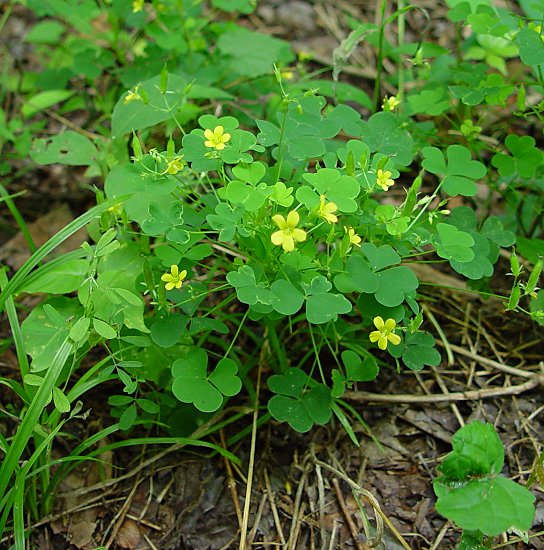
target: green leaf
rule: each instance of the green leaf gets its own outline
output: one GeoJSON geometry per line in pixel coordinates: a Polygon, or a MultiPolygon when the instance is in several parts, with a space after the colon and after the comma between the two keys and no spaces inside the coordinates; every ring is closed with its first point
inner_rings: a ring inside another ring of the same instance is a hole
{"type": "Polygon", "coordinates": [[[167,348],[173,346],[178,342],[185,332],[188,319],[186,316],[176,313],[172,313],[154,322],[150,330],[150,335],[153,341],[159,346],[163,348],[167,348]]]}
{"type": "Polygon", "coordinates": [[[29,278],[27,283],[23,285],[20,291],[27,293],[35,293],[66,294],[74,291],[80,288],[89,270],[89,262],[84,259],[75,259],[59,263],[55,262],[54,266],[43,265],[29,278]]]}
{"type": "Polygon", "coordinates": [[[332,403],[330,390],[322,384],[315,385],[308,391],[303,393],[308,381],[308,377],[301,369],[291,368],[284,374],[271,376],[268,381],[268,385],[271,391],[278,394],[271,398],[268,404],[269,412],[276,420],[289,423],[292,428],[302,433],[310,430],[314,423],[325,424],[330,420],[332,403]]]}
{"type": "Polygon", "coordinates": [[[364,362],[358,354],[351,350],[346,350],[342,352],[341,356],[346,372],[346,378],[348,381],[361,382],[373,381],[377,376],[379,372],[379,369],[373,356],[366,357],[364,362]]]}
{"type": "Polygon", "coordinates": [[[266,167],[263,163],[259,162],[254,162],[250,164],[243,163],[239,164],[232,169],[234,175],[241,181],[255,185],[263,178],[266,172],[266,167]]]}
{"type": "MultiPolygon", "coordinates": [[[[414,272],[407,267],[403,266],[398,266],[380,272],[378,275],[378,289],[373,293],[376,300],[383,305],[391,308],[399,305],[407,298],[405,297],[418,288],[419,282],[414,272]]],[[[367,294],[372,292],[365,291],[367,294]]]]}
{"type": "Polygon", "coordinates": [[[82,314],[82,309],[77,300],[64,297],[55,297],[45,303],[34,308],[29,315],[23,322],[21,326],[25,351],[32,357],[31,372],[42,372],[50,367],[59,348],[69,335],[69,318],[79,318],[82,314]],[[52,307],[59,317],[59,321],[52,321],[51,316],[46,314],[44,307],[52,307]]]}
{"type": "Polygon", "coordinates": [[[474,244],[474,240],[471,235],[465,232],[458,230],[455,226],[443,223],[439,223],[436,227],[439,235],[439,239],[436,245],[437,254],[441,257],[450,260],[455,260],[459,262],[469,262],[475,257],[472,248],[474,244]]]}
{"type": "Polygon", "coordinates": [[[52,390],[53,402],[56,410],[61,413],[68,413],[71,409],[69,400],[63,392],[57,387],[53,386],[52,390]]]}
{"type": "Polygon", "coordinates": [[[377,271],[389,266],[398,264],[402,261],[399,255],[390,245],[382,245],[378,247],[371,243],[361,243],[360,249],[368,259],[373,269],[377,271]]]}
{"type": "Polygon", "coordinates": [[[124,431],[128,431],[134,424],[137,418],[137,408],[135,404],[132,404],[124,410],[119,419],[119,425],[120,429],[124,431]]]}
{"type": "Polygon", "coordinates": [[[262,283],[257,283],[253,269],[248,266],[242,266],[237,271],[233,271],[227,274],[227,280],[236,290],[238,299],[243,303],[250,305],[254,305],[258,303],[269,305],[273,302],[273,297],[269,289],[262,283]]]}
{"type": "Polygon", "coordinates": [[[526,27],[518,32],[515,39],[519,49],[519,54],[522,61],[524,64],[532,66],[536,66],[544,63],[544,42],[541,35],[533,29],[526,27]]]}
{"type": "Polygon", "coordinates": [[[232,396],[236,395],[240,392],[242,385],[241,379],[237,376],[238,368],[237,364],[232,359],[224,358],[219,361],[213,372],[208,379],[224,396],[232,396]]]}
{"type": "Polygon", "coordinates": [[[398,358],[402,357],[404,363],[411,371],[418,371],[427,366],[437,366],[441,360],[441,356],[435,347],[435,342],[433,336],[427,333],[417,332],[413,334],[408,333],[405,337],[404,341],[397,346],[390,346],[389,351],[392,356],[398,358]]]}
{"type": "Polygon", "coordinates": [[[354,177],[343,175],[336,169],[328,168],[323,168],[316,173],[304,173],[302,177],[312,185],[319,195],[325,195],[328,201],[336,204],[339,211],[348,213],[355,212],[357,208],[357,203],[355,200],[360,191],[360,185],[354,177]]]}
{"type": "Polygon", "coordinates": [[[500,474],[504,461],[504,450],[500,439],[495,429],[491,424],[474,421],[459,429],[452,438],[452,445],[453,451],[448,454],[441,464],[439,469],[442,475],[448,480],[462,480],[470,477],[500,474]]]}
{"type": "Polygon", "coordinates": [[[224,359],[219,362],[214,372],[208,379],[207,370],[208,357],[205,350],[198,348],[193,348],[187,353],[186,357],[177,359],[172,365],[172,374],[173,378],[172,391],[177,399],[185,403],[193,403],[196,408],[203,412],[214,412],[222,406],[224,400],[222,395],[235,395],[241,390],[241,381],[236,375],[238,368],[234,362],[228,359],[224,359]]]}
{"type": "Polygon", "coordinates": [[[46,139],[38,139],[34,140],[30,153],[32,160],[38,164],[45,165],[57,163],[67,165],[83,165],[88,166],[95,165],[98,159],[99,153],[92,141],[80,134],[70,130],[46,139]]]}
{"type": "MultiPolygon", "coordinates": [[[[186,98],[210,95],[210,89],[203,87],[199,89],[196,85],[191,88],[188,81],[184,78],[176,74],[168,73],[168,90],[165,95],[160,90],[161,73],[144,81],[139,84],[138,92],[142,97],[146,97],[146,101],[136,100],[125,103],[127,93],[122,94],[113,109],[111,125],[112,125],[112,139],[136,130],[143,129],[173,118],[178,108],[186,98]]],[[[213,89],[213,95],[218,99],[233,99],[231,94],[213,89]]]]}
{"type": "Polygon", "coordinates": [[[89,329],[90,325],[91,319],[87,317],[82,317],[74,324],[69,333],[70,338],[75,342],[78,343],[85,339],[88,334],[89,329]]]}
{"type": "Polygon", "coordinates": [[[290,282],[284,279],[280,279],[273,282],[270,289],[273,295],[272,302],[272,306],[274,310],[283,315],[293,315],[301,309],[304,301],[304,295],[290,282]]]}
{"type": "Polygon", "coordinates": [[[256,0],[212,0],[212,4],[214,7],[223,11],[231,13],[236,12],[245,14],[249,14],[253,12],[256,6],[256,0]]]}
{"type": "Polygon", "coordinates": [[[423,167],[430,172],[436,174],[446,174],[443,184],[444,190],[451,196],[461,195],[466,196],[473,196],[476,192],[477,188],[474,180],[482,178],[486,175],[486,169],[484,165],[478,161],[472,161],[470,151],[466,148],[459,145],[450,145],[447,150],[447,166],[443,154],[439,149],[432,147],[425,147],[421,150],[425,158],[422,163],[423,167]]]}
{"type": "MultiPolygon", "coordinates": [[[[531,529],[534,516],[534,506],[535,496],[525,488],[509,479],[501,477],[497,477],[490,479],[469,481],[466,485],[456,488],[443,488],[438,490],[439,498],[435,507],[438,512],[457,524],[460,528],[470,530],[478,530],[489,536],[496,536],[512,528],[524,531],[531,529]]],[[[438,486],[438,480],[433,483],[438,486]]]]}
{"type": "Polygon", "coordinates": [[[110,325],[104,321],[95,317],[92,322],[94,330],[101,336],[107,339],[115,339],[118,335],[116,330],[110,325]]]}
{"type": "Polygon", "coordinates": [[[226,189],[226,196],[230,203],[242,205],[247,212],[254,212],[258,210],[262,207],[271,191],[271,189],[264,183],[260,184],[256,187],[242,182],[243,181],[234,180],[229,183],[226,189]]]}
{"type": "Polygon", "coordinates": [[[39,93],[26,100],[21,109],[23,116],[27,118],[66,100],[74,94],[74,91],[66,90],[48,90],[39,93]]]}
{"type": "Polygon", "coordinates": [[[492,159],[492,165],[497,168],[500,175],[504,177],[509,177],[517,173],[521,178],[531,178],[535,177],[536,171],[540,165],[544,162],[544,156],[539,148],[535,146],[535,140],[530,136],[518,136],[514,134],[509,134],[504,142],[506,147],[512,154],[512,156],[502,153],[495,154],[492,159]]]}
{"type": "Polygon", "coordinates": [[[341,292],[345,294],[350,293],[355,291],[373,293],[378,290],[379,286],[378,277],[360,254],[352,253],[346,263],[345,273],[337,275],[334,279],[335,287],[341,292]]]}
{"type": "Polygon", "coordinates": [[[64,25],[58,21],[54,20],[44,20],[46,21],[41,21],[35,24],[24,37],[24,42],[32,44],[49,44],[53,45],[57,43],[66,29],[64,25]]]}
{"type": "Polygon", "coordinates": [[[367,122],[362,122],[362,130],[361,134],[365,141],[370,147],[372,152],[377,152],[387,156],[392,157],[395,163],[401,166],[406,166],[410,164],[412,160],[412,154],[413,140],[410,134],[404,129],[403,124],[395,114],[388,112],[378,112],[371,116],[367,122]]]}
{"type": "Polygon", "coordinates": [[[288,63],[293,57],[289,44],[286,42],[258,32],[253,32],[241,27],[236,26],[221,34],[217,43],[217,48],[220,53],[231,59],[230,68],[233,73],[253,78],[266,74],[271,74],[273,70],[273,64],[282,61],[288,63]]]}

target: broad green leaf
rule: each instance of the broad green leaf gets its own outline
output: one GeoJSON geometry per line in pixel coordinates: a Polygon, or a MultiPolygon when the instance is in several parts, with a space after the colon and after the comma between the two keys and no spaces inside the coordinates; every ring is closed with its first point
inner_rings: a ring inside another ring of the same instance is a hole
{"type": "Polygon", "coordinates": [[[271,74],[273,70],[273,64],[281,62],[287,63],[291,61],[293,57],[289,44],[286,42],[261,33],[250,31],[241,27],[235,26],[221,34],[217,43],[217,50],[230,60],[230,68],[233,73],[253,78],[266,74],[271,74]]]}
{"type": "Polygon", "coordinates": [[[278,279],[272,283],[270,289],[273,295],[272,302],[272,306],[274,310],[283,315],[293,315],[301,309],[304,301],[304,295],[290,282],[284,279],[278,279]]]}
{"type": "Polygon", "coordinates": [[[232,359],[224,358],[219,361],[216,367],[208,379],[224,396],[233,396],[239,393],[243,384],[237,375],[238,371],[238,366],[232,359]]]}
{"type": "Polygon", "coordinates": [[[366,357],[364,362],[360,356],[360,355],[351,350],[344,350],[341,355],[342,360],[346,373],[346,378],[348,381],[361,382],[373,381],[378,376],[379,370],[376,361],[372,356],[366,357]]]}
{"type": "Polygon", "coordinates": [[[52,391],[53,401],[55,408],[58,412],[63,413],[68,413],[71,409],[69,401],[64,393],[57,387],[53,385],[52,391]]]}
{"type": "Polygon", "coordinates": [[[66,100],[74,94],[74,91],[66,90],[49,90],[40,92],[25,101],[21,109],[23,116],[27,118],[66,100]]]}
{"type": "Polygon", "coordinates": [[[57,163],[67,165],[81,165],[90,166],[97,163],[99,153],[92,141],[86,137],[73,131],[68,130],[58,135],[45,139],[41,138],[34,140],[30,153],[32,160],[38,164],[45,165],[57,163]]]}
{"type": "Polygon", "coordinates": [[[470,262],[474,257],[474,253],[472,249],[474,241],[470,234],[459,230],[455,226],[443,223],[440,223],[436,225],[439,237],[436,246],[437,254],[441,257],[450,260],[455,260],[459,262],[470,262]]]}
{"type": "Polygon", "coordinates": [[[388,349],[392,357],[401,358],[405,365],[412,371],[418,371],[427,366],[437,366],[441,360],[441,354],[436,350],[434,338],[431,334],[417,332],[413,334],[407,333],[403,341],[397,346],[392,346],[388,349]]]}
{"type": "Polygon", "coordinates": [[[360,254],[351,254],[346,263],[345,273],[341,273],[334,278],[335,287],[342,293],[359,292],[372,293],[376,291],[379,286],[378,277],[360,254]]]}
{"type": "Polygon", "coordinates": [[[175,345],[185,332],[188,319],[186,316],[176,313],[172,313],[162,318],[161,318],[154,322],[150,329],[150,334],[153,341],[159,346],[163,348],[167,348],[175,345]]]}
{"type": "Polygon", "coordinates": [[[373,293],[376,300],[383,305],[391,308],[399,305],[405,301],[406,297],[418,288],[419,282],[414,272],[407,267],[403,266],[396,266],[378,273],[378,289],[373,293]]]}
{"type": "Polygon", "coordinates": [[[31,372],[42,372],[51,366],[59,348],[69,335],[69,319],[78,318],[82,315],[82,309],[76,299],[63,297],[56,297],[49,300],[44,304],[35,307],[24,321],[21,326],[25,351],[32,357],[31,372]],[[53,308],[60,317],[60,322],[56,323],[43,311],[46,304],[53,308]]]}
{"type": "Polygon", "coordinates": [[[77,290],[82,284],[89,270],[89,262],[84,259],[75,259],[60,263],[55,263],[54,267],[50,268],[46,264],[38,269],[37,275],[33,275],[29,278],[29,282],[23,285],[19,291],[29,293],[35,293],[66,294],[77,290]]]}
{"type": "Polygon", "coordinates": [[[266,167],[263,163],[259,162],[254,162],[250,164],[242,163],[236,166],[232,169],[234,175],[241,181],[255,185],[263,178],[266,172],[266,167]]]}
{"type": "Polygon", "coordinates": [[[439,497],[435,507],[438,512],[452,521],[462,529],[471,530],[478,530],[489,536],[496,536],[512,528],[526,531],[531,528],[534,516],[534,505],[535,497],[529,490],[509,479],[501,477],[495,477],[490,479],[472,480],[459,488],[439,487],[439,479],[433,483],[439,497]]]}
{"type": "Polygon", "coordinates": [[[118,335],[116,330],[110,325],[104,321],[95,317],[92,322],[94,330],[101,336],[107,339],[112,339],[117,338],[118,335]]]}
{"type": "Polygon", "coordinates": [[[541,35],[533,29],[526,27],[519,31],[516,36],[516,42],[519,47],[519,56],[524,64],[534,66],[544,64],[544,41],[541,35]]]}
{"type": "Polygon", "coordinates": [[[308,376],[301,369],[295,368],[291,368],[283,374],[279,375],[272,375],[267,382],[269,389],[274,393],[297,398],[301,395],[304,388],[307,383],[308,376]]]}

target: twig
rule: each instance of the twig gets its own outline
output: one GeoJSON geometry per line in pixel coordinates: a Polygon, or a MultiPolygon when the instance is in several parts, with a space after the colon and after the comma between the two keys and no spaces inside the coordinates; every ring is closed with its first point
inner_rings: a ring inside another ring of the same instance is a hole
{"type": "Polygon", "coordinates": [[[354,542],[359,550],[365,550],[359,538],[359,533],[357,528],[353,521],[353,519],[347,507],[340,488],[339,483],[337,478],[333,478],[332,482],[336,495],[338,503],[343,514],[346,520],[351,534],[354,542]]]}
{"type": "Polygon", "coordinates": [[[287,550],[292,550],[296,549],[296,542],[298,538],[299,528],[300,523],[304,514],[304,506],[301,506],[302,495],[308,474],[308,466],[303,471],[301,478],[298,485],[293,507],[291,528],[290,529],[289,538],[287,544],[287,550]]]}
{"type": "MultiPolygon", "coordinates": [[[[250,509],[251,495],[255,460],[257,429],[259,410],[259,399],[262,367],[264,360],[266,346],[262,345],[258,369],[253,416],[249,463],[243,514],[240,537],[239,550],[246,550],[250,509]]],[[[266,341],[266,333],[265,335],[265,343],[266,341]]]]}
{"type": "MultiPolygon", "coordinates": [[[[234,506],[238,521],[240,529],[242,525],[242,515],[236,484],[233,474],[232,468],[229,460],[225,457],[222,458],[224,462],[228,480],[228,485],[231,496],[234,506]]],[[[226,444],[223,430],[220,430],[220,435],[222,447],[226,449],[226,444]]]]}
{"type": "Polygon", "coordinates": [[[409,403],[429,403],[478,400],[492,397],[496,397],[512,395],[518,395],[544,384],[544,375],[532,375],[530,379],[523,383],[515,386],[477,390],[472,390],[439,395],[426,395],[398,394],[392,395],[364,392],[351,391],[344,394],[344,398],[358,402],[409,403]]]}
{"type": "MultiPolygon", "coordinates": [[[[471,352],[459,346],[450,343],[450,348],[455,352],[466,357],[474,360],[485,366],[498,370],[505,373],[525,378],[532,378],[535,373],[528,370],[524,370],[506,365],[500,363],[491,359],[486,358],[471,352]]],[[[438,345],[443,345],[441,341],[437,340],[438,345]]]]}
{"type": "Polygon", "coordinates": [[[285,544],[286,544],[277,508],[275,502],[274,493],[272,490],[268,473],[268,471],[264,468],[264,477],[267,495],[269,500],[274,521],[277,533],[284,548],[285,544]]]}

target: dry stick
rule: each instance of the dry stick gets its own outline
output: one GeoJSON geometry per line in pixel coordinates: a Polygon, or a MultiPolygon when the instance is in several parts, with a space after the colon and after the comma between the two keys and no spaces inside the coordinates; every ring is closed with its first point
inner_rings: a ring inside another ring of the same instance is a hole
{"type": "MultiPolygon", "coordinates": [[[[432,370],[434,374],[440,388],[445,395],[450,395],[450,392],[442,377],[436,368],[432,367],[432,370]]],[[[463,427],[465,424],[464,420],[459,410],[459,409],[455,403],[450,403],[450,407],[454,414],[460,426],[463,427]]]]}
{"type": "MultiPolygon", "coordinates": [[[[240,529],[242,525],[242,512],[241,512],[239,499],[237,491],[236,482],[234,478],[232,468],[229,460],[224,456],[223,459],[227,473],[228,481],[228,485],[231,496],[234,506],[238,521],[240,529]]],[[[226,443],[223,430],[220,430],[220,435],[222,447],[226,449],[226,443]]]]}
{"type": "Polygon", "coordinates": [[[514,395],[518,395],[544,384],[544,375],[533,375],[530,379],[523,383],[515,386],[477,390],[471,390],[464,392],[457,392],[448,394],[434,395],[424,395],[400,394],[390,395],[367,392],[348,391],[344,395],[345,398],[356,402],[397,403],[429,403],[476,400],[494,397],[514,395]]]}
{"type": "Polygon", "coordinates": [[[254,523],[250,532],[248,536],[248,544],[250,547],[253,545],[255,537],[256,536],[258,527],[261,520],[264,509],[267,500],[267,496],[264,492],[261,497],[261,501],[259,506],[257,512],[254,523]]]}
{"type": "Polygon", "coordinates": [[[274,493],[272,490],[270,481],[267,469],[264,469],[264,476],[267,495],[269,500],[276,529],[281,542],[284,547],[286,544],[277,508],[275,502],[274,493]]]}
{"type": "Polygon", "coordinates": [[[451,524],[449,520],[445,522],[445,523],[438,534],[435,540],[431,546],[429,550],[437,550],[439,546],[447,531],[451,524]]]}
{"type": "Polygon", "coordinates": [[[295,544],[298,537],[298,533],[299,531],[298,526],[303,516],[303,510],[301,506],[302,495],[308,474],[308,470],[307,466],[304,470],[297,488],[294,505],[293,504],[292,520],[289,537],[287,544],[287,550],[292,550],[296,548],[295,544]]]}
{"type": "MultiPolygon", "coordinates": [[[[450,343],[450,348],[457,353],[466,357],[474,360],[485,366],[492,368],[505,373],[510,374],[524,378],[532,378],[535,373],[528,370],[524,370],[506,365],[500,363],[491,359],[486,358],[471,352],[459,346],[450,343]]],[[[437,344],[443,345],[441,341],[437,340],[437,344]]]]}
{"type": "Polygon", "coordinates": [[[107,550],[111,547],[122,525],[132,503],[135,493],[143,479],[137,479],[126,500],[119,511],[115,516],[112,522],[113,526],[111,534],[108,540],[104,545],[104,548],[107,550]]]}
{"type": "MultiPolygon", "coordinates": [[[[250,509],[251,495],[254,467],[256,447],[257,427],[259,407],[259,399],[261,380],[262,365],[264,360],[265,346],[263,346],[261,350],[257,376],[257,382],[255,394],[255,399],[253,415],[252,429],[250,451],[246,489],[240,539],[239,550],[246,550],[247,537],[250,509]]],[[[266,334],[265,339],[266,342],[266,334]]]]}
{"type": "Polygon", "coordinates": [[[373,540],[368,540],[366,545],[373,547],[377,546],[380,542],[383,536],[383,525],[384,521],[397,538],[404,548],[411,550],[402,536],[382,511],[378,502],[374,496],[368,491],[357,484],[342,472],[335,468],[320,460],[313,454],[312,458],[315,463],[327,469],[348,483],[357,496],[361,496],[368,501],[375,511],[376,521],[376,535],[373,540]]]}
{"type": "Polygon", "coordinates": [[[321,542],[321,549],[325,550],[326,546],[326,539],[327,539],[324,519],[325,513],[325,494],[323,478],[320,465],[315,465],[317,479],[318,483],[318,501],[319,507],[321,542]]]}
{"type": "Polygon", "coordinates": [[[336,495],[338,503],[343,514],[346,520],[352,537],[354,542],[359,550],[364,550],[363,545],[359,539],[359,531],[356,526],[347,507],[340,488],[338,480],[333,477],[332,482],[336,495]]]}

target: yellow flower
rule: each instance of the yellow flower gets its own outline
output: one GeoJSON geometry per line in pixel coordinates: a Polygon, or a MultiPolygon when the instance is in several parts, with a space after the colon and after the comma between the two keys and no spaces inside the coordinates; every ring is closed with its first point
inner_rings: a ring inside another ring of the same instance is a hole
{"type": "Polygon", "coordinates": [[[206,139],[205,143],[204,143],[206,147],[213,148],[217,150],[222,150],[225,148],[225,144],[230,140],[231,136],[229,133],[224,133],[224,128],[221,126],[216,126],[213,131],[209,129],[204,130],[204,135],[206,139]]]}
{"type": "Polygon", "coordinates": [[[124,104],[127,104],[133,101],[137,101],[142,100],[142,98],[138,92],[139,87],[140,89],[140,84],[138,84],[134,90],[129,90],[123,101],[124,104]]]}
{"type": "Polygon", "coordinates": [[[345,227],[344,225],[344,229],[349,238],[349,242],[354,245],[360,247],[361,240],[362,240],[360,236],[356,234],[354,229],[351,227],[345,227]]]}
{"type": "Polygon", "coordinates": [[[182,160],[183,155],[176,157],[167,163],[167,167],[166,168],[162,173],[162,175],[167,174],[174,175],[176,174],[184,168],[184,164],[182,160]]]}
{"type": "Polygon", "coordinates": [[[379,315],[372,320],[378,330],[370,332],[369,338],[371,342],[378,342],[378,347],[382,350],[386,350],[389,341],[393,345],[398,345],[401,341],[401,337],[393,333],[396,326],[396,323],[394,319],[390,318],[385,321],[379,315]]]}
{"type": "Polygon", "coordinates": [[[288,215],[286,220],[282,215],[277,214],[273,216],[272,219],[279,228],[279,231],[274,232],[271,236],[271,240],[274,245],[282,246],[285,251],[289,252],[295,249],[295,241],[302,242],[306,239],[306,232],[301,229],[297,229],[296,226],[300,220],[299,214],[295,211],[291,211],[288,215]]]}
{"type": "Polygon", "coordinates": [[[326,203],[325,200],[325,195],[320,195],[320,202],[318,212],[318,216],[324,219],[329,223],[337,223],[338,219],[334,213],[338,209],[336,204],[332,202],[326,203]]]}
{"type": "Polygon", "coordinates": [[[142,11],[144,6],[144,1],[146,0],[133,0],[132,5],[132,12],[135,13],[142,11]]]}
{"type": "Polygon", "coordinates": [[[186,270],[179,272],[179,269],[177,265],[171,265],[170,273],[166,273],[161,276],[161,280],[166,283],[165,286],[166,290],[172,290],[174,287],[178,289],[181,288],[183,280],[186,278],[187,274],[186,270]]]}
{"type": "Polygon", "coordinates": [[[389,97],[385,96],[382,105],[382,109],[385,111],[394,111],[396,107],[400,104],[400,101],[394,96],[389,97]]]}
{"type": "Polygon", "coordinates": [[[395,183],[393,179],[391,179],[391,175],[392,175],[390,171],[384,171],[380,169],[377,172],[377,185],[381,187],[385,191],[395,183]]]}

